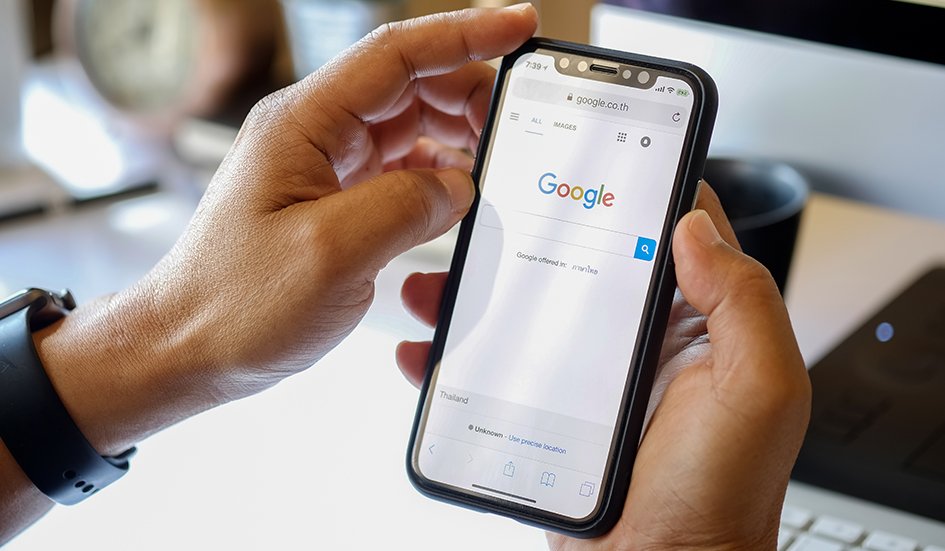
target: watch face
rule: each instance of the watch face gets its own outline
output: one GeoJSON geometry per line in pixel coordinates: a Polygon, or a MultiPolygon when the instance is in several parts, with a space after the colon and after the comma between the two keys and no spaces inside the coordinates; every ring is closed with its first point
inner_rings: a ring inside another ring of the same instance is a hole
{"type": "Polygon", "coordinates": [[[170,106],[182,96],[191,76],[194,62],[198,20],[196,4],[193,0],[80,0],[76,16],[76,39],[80,58],[92,82],[107,99],[122,108],[138,111],[154,111],[170,106]]]}

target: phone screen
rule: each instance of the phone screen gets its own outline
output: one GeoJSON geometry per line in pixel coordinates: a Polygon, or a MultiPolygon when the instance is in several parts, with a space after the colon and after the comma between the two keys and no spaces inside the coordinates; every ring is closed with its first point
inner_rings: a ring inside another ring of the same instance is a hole
{"type": "Polygon", "coordinates": [[[542,49],[520,56],[506,75],[480,177],[481,194],[442,355],[432,377],[414,451],[414,468],[424,477],[458,491],[498,499],[578,521],[596,513],[614,448],[615,431],[627,388],[658,251],[670,244],[661,242],[692,113],[694,90],[689,82],[659,70],[622,70],[617,76],[637,86],[584,78],[561,69],[561,55],[542,49]]]}

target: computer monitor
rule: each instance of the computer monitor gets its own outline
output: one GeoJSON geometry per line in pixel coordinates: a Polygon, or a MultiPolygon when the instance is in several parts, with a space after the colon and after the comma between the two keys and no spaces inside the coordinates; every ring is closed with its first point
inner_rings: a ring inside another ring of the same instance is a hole
{"type": "Polygon", "coordinates": [[[711,154],[717,156],[760,157],[787,161],[807,173],[817,189],[945,220],[945,47],[940,32],[945,26],[945,0],[930,0],[920,3],[892,0],[789,0],[700,2],[696,0],[612,0],[596,6],[592,13],[591,41],[603,46],[689,61],[705,68],[719,84],[721,103],[711,154]]]}

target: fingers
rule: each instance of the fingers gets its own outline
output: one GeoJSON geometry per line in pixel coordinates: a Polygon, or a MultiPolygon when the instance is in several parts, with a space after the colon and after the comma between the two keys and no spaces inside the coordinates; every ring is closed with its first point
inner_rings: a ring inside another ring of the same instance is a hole
{"type": "Polygon", "coordinates": [[[756,261],[726,244],[706,211],[696,210],[686,215],[677,226],[673,244],[678,285],[687,301],[706,316],[709,337],[713,347],[713,364],[718,376],[751,385],[772,374],[783,380],[793,377],[801,384],[800,378],[807,379],[806,374],[784,303],[770,274],[756,261]],[[793,366],[794,372],[787,374],[779,371],[786,365],[793,366]],[[767,357],[778,361],[764,361],[767,357]]]}
{"type": "Polygon", "coordinates": [[[420,321],[430,327],[434,327],[437,321],[447,277],[446,272],[428,274],[414,273],[407,277],[401,289],[401,299],[407,311],[420,321]]]}
{"type": "Polygon", "coordinates": [[[417,89],[418,97],[434,109],[448,115],[463,116],[468,122],[477,139],[487,116],[489,102],[496,74],[496,69],[484,62],[475,62],[462,67],[454,72],[427,78],[417,81],[417,89]]]}
{"type": "Polygon", "coordinates": [[[357,281],[371,280],[392,258],[415,246],[437,237],[458,222],[467,211],[474,197],[473,181],[467,172],[456,169],[436,170],[404,170],[388,172],[353,186],[343,192],[331,194],[303,207],[311,209],[317,231],[315,240],[323,258],[332,263],[335,278],[357,281]]]}
{"type": "MultiPolygon", "coordinates": [[[[410,83],[416,79],[448,73],[474,60],[488,59],[509,53],[531,36],[537,25],[537,13],[531,5],[502,9],[471,9],[434,15],[383,26],[359,42],[344,54],[295,86],[292,92],[291,109],[293,117],[308,134],[310,138],[330,159],[344,159],[344,148],[359,145],[348,133],[385,116],[399,102],[410,83]]],[[[446,105],[466,106],[469,99],[485,95],[483,80],[489,78],[481,67],[477,75],[460,81],[446,80],[442,86],[434,82],[423,88],[422,94],[442,111],[450,112],[446,105]]]]}
{"type": "Polygon", "coordinates": [[[413,105],[395,118],[370,126],[369,130],[373,140],[373,146],[379,150],[385,162],[401,157],[411,150],[419,137],[428,137],[453,148],[464,148],[471,142],[477,141],[478,137],[464,117],[446,114],[429,107],[417,100],[413,105]]]}
{"type": "Polygon", "coordinates": [[[474,130],[469,124],[464,117],[445,114],[428,108],[421,110],[420,126],[422,135],[428,136],[454,148],[462,148],[473,142],[477,142],[479,137],[479,129],[474,130]]]}
{"type": "MultiPolygon", "coordinates": [[[[401,297],[405,307],[413,316],[430,327],[435,325],[440,307],[444,288],[446,283],[447,273],[441,272],[432,274],[412,273],[404,282],[401,292],[401,297]]],[[[410,342],[404,341],[397,346],[396,357],[398,366],[408,381],[415,386],[419,387],[422,383],[426,368],[431,342],[410,342]]]]}
{"type": "MultiPolygon", "coordinates": [[[[785,307],[772,278],[762,266],[727,243],[706,211],[696,210],[684,216],[675,229],[673,248],[678,286],[688,303],[707,317],[708,343],[689,348],[694,357],[681,359],[686,366],[666,389],[638,454],[634,470],[648,475],[634,478],[628,499],[631,504],[643,497],[664,494],[682,510],[700,512],[687,527],[694,534],[705,533],[707,541],[728,542],[729,547],[742,547],[737,542],[772,545],[777,531],[777,520],[790,470],[802,442],[810,411],[810,385],[785,307]]],[[[665,522],[676,515],[648,514],[655,509],[636,514],[636,528],[669,525],[665,522]]]]}
{"type": "Polygon", "coordinates": [[[396,353],[397,365],[407,380],[416,387],[420,388],[425,374],[428,357],[431,346],[431,342],[415,342],[403,341],[397,346],[396,353]]]}
{"type": "Polygon", "coordinates": [[[474,162],[473,157],[464,151],[452,148],[425,137],[421,137],[416,142],[413,148],[407,155],[385,164],[384,171],[407,169],[430,169],[457,168],[468,172],[472,170],[474,162]]]}
{"type": "MultiPolygon", "coordinates": [[[[333,63],[325,73],[314,76],[313,80],[327,79],[326,89],[338,83],[348,90],[359,90],[358,94],[345,94],[338,106],[362,121],[370,121],[373,117],[385,113],[409,82],[419,78],[445,74],[473,61],[493,58],[509,53],[531,36],[537,26],[537,13],[531,5],[499,10],[487,9],[471,9],[433,15],[383,26],[360,41],[340,63],[333,63]]],[[[473,90],[452,90],[452,97],[465,100],[473,90]]]]}
{"type": "Polygon", "coordinates": [[[700,184],[695,208],[703,210],[707,212],[726,243],[740,251],[741,249],[729,220],[723,208],[717,195],[708,182],[703,180],[700,184]]]}
{"type": "Polygon", "coordinates": [[[405,90],[401,97],[385,115],[371,123],[371,132],[375,146],[382,151],[382,156],[386,161],[403,155],[403,149],[411,146],[418,135],[425,135],[453,147],[469,147],[474,150],[487,115],[491,91],[495,77],[495,69],[482,61],[466,65],[451,73],[419,80],[405,90]]]}
{"type": "Polygon", "coordinates": [[[474,158],[464,151],[448,147],[433,140],[421,137],[411,152],[402,159],[403,168],[432,168],[436,169],[449,168],[457,168],[469,172],[473,169],[474,158]]]}

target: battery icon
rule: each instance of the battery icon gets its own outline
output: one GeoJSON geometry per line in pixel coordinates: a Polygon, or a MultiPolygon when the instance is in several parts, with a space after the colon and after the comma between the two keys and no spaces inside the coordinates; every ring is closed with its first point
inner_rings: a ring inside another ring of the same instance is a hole
{"type": "Polygon", "coordinates": [[[690,92],[686,89],[679,88],[678,90],[677,88],[677,94],[678,96],[687,97],[689,96],[690,92]]]}

